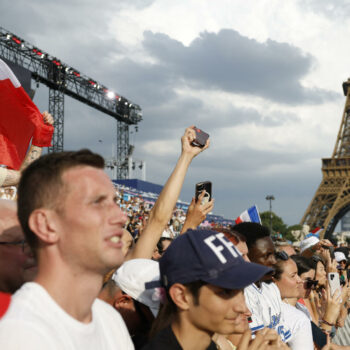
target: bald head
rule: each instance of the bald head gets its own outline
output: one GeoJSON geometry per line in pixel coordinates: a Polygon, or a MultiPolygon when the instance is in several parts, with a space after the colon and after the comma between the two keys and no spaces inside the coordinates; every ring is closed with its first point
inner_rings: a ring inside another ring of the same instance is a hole
{"type": "Polygon", "coordinates": [[[33,280],[36,272],[36,266],[32,255],[27,248],[23,251],[23,244],[19,243],[25,239],[17,217],[17,207],[14,201],[0,199],[0,204],[0,284],[0,291],[12,293],[16,291],[24,282],[33,280]]]}

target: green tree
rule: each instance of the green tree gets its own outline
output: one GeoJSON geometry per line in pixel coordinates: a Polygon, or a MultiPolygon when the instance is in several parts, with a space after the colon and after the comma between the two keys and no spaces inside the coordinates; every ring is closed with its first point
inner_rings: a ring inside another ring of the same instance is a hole
{"type": "MultiPolygon", "coordinates": [[[[278,216],[273,212],[271,212],[272,234],[281,233],[283,236],[287,231],[287,225],[283,222],[282,218],[278,216]]],[[[269,227],[270,229],[270,211],[266,211],[261,213],[260,214],[261,220],[263,225],[269,227]]]]}
{"type": "MultiPolygon", "coordinates": [[[[279,233],[287,240],[294,241],[294,238],[291,233],[292,230],[300,230],[302,226],[298,225],[293,225],[289,226],[285,224],[282,218],[277,215],[273,212],[271,212],[272,220],[272,232],[270,233],[275,234],[279,233]]],[[[269,210],[264,212],[260,213],[261,220],[263,225],[266,226],[270,228],[270,214],[269,210]]]]}

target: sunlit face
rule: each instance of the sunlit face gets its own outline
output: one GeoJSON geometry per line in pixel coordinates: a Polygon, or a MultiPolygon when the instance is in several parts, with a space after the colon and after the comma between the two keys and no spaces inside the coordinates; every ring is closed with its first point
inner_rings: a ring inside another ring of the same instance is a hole
{"type": "Polygon", "coordinates": [[[252,316],[246,305],[244,297],[243,290],[229,290],[210,285],[203,285],[199,291],[199,298],[197,306],[192,299],[188,314],[188,317],[191,323],[197,328],[203,330],[209,334],[217,333],[225,335],[236,333],[242,333],[248,329],[248,324],[247,317],[252,316]]]}
{"type": "Polygon", "coordinates": [[[300,275],[300,277],[302,283],[298,285],[299,294],[298,295],[299,298],[308,298],[309,294],[310,296],[311,289],[307,289],[306,287],[306,283],[305,282],[309,279],[313,280],[315,275],[315,271],[316,270],[312,269],[300,275]]]}
{"type": "Polygon", "coordinates": [[[241,253],[244,260],[248,262],[250,261],[248,255],[248,250],[246,242],[240,241],[238,241],[238,242],[235,246],[241,253]]]}
{"type": "MultiPolygon", "coordinates": [[[[27,246],[23,252],[23,245],[0,244],[0,291],[14,293],[24,283],[33,280],[37,271],[37,267],[33,257],[28,247],[27,246]]],[[[15,203],[1,199],[0,204],[0,242],[15,243],[23,241],[24,237],[22,230],[18,221],[16,207],[15,203]]]]}
{"type": "Polygon", "coordinates": [[[317,262],[316,272],[315,279],[318,280],[318,284],[321,286],[326,286],[327,280],[327,274],[324,266],[322,262],[318,261],[320,262],[317,262]]]}
{"type": "Polygon", "coordinates": [[[61,257],[70,267],[96,272],[103,275],[113,268],[121,265],[123,261],[122,242],[123,226],[126,221],[126,216],[116,203],[115,190],[110,180],[103,170],[88,166],[79,166],[67,170],[62,176],[64,187],[60,209],[56,209],[56,223],[58,228],[59,240],[58,244],[61,257]]]}
{"type": "Polygon", "coordinates": [[[294,298],[298,297],[299,293],[299,285],[303,284],[297,273],[298,272],[296,264],[291,258],[283,263],[283,267],[284,271],[281,275],[279,280],[275,282],[279,289],[281,294],[281,298],[294,298]]]}
{"type": "MultiPolygon", "coordinates": [[[[263,237],[265,238],[258,239],[255,243],[250,249],[248,253],[248,258],[249,256],[250,261],[269,267],[273,268],[276,263],[275,254],[275,248],[272,239],[269,237],[263,237]]],[[[263,281],[271,280],[271,274],[268,274],[263,277],[263,281]]]]}
{"type": "Polygon", "coordinates": [[[272,267],[276,264],[275,253],[275,248],[272,239],[269,237],[263,237],[265,238],[258,239],[255,243],[251,248],[248,254],[250,260],[255,263],[259,263],[260,264],[268,267],[272,267]]]}

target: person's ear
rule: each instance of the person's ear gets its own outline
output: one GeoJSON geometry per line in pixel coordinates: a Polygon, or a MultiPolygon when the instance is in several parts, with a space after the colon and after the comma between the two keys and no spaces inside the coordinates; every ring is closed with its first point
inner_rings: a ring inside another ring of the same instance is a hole
{"type": "Polygon", "coordinates": [[[175,284],[171,286],[169,290],[169,294],[171,298],[178,308],[182,310],[188,310],[191,304],[193,304],[193,298],[192,294],[188,291],[188,288],[183,285],[179,283],[175,283],[175,284]]]}
{"type": "Polygon", "coordinates": [[[133,305],[133,301],[132,297],[126,294],[121,294],[119,297],[115,298],[114,302],[113,300],[113,305],[117,310],[124,309],[130,309],[133,305]]]}
{"type": "Polygon", "coordinates": [[[56,224],[53,218],[54,213],[50,209],[40,208],[42,209],[37,209],[32,212],[29,217],[28,221],[29,229],[37,235],[39,239],[46,243],[56,243],[59,239],[56,228],[56,224]]]}

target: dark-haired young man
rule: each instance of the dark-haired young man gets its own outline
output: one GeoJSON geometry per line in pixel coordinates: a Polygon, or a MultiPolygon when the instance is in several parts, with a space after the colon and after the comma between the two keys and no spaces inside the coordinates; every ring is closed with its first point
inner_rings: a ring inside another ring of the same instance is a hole
{"type": "MultiPolygon", "coordinates": [[[[104,162],[103,158],[86,150],[76,152],[66,152],[47,155],[33,163],[24,173],[20,183],[18,195],[18,211],[21,224],[27,240],[38,259],[39,273],[34,283],[27,284],[13,297],[13,302],[0,327],[0,348],[13,349],[22,346],[27,349],[126,349],[133,348],[129,335],[118,313],[100,300],[95,300],[102,285],[103,276],[108,272],[120,266],[124,258],[122,236],[126,217],[116,204],[116,196],[114,187],[104,171],[104,162]],[[27,299],[36,302],[27,303],[27,299]]],[[[162,231],[171,214],[182,185],[187,169],[194,157],[209,147],[209,139],[203,148],[195,147],[191,145],[196,135],[191,126],[185,132],[181,139],[181,154],[174,170],[163,189],[151,213],[148,225],[132,251],[128,253],[128,258],[141,257],[150,257],[162,231]]]]}
{"type": "Polygon", "coordinates": [[[103,275],[116,266],[121,265],[123,258],[121,238],[126,216],[116,204],[116,198],[114,186],[104,171],[104,161],[102,157],[86,150],[75,152],[66,152],[49,154],[33,162],[23,173],[20,181],[18,193],[18,216],[27,241],[36,255],[38,263],[38,274],[34,282],[25,283],[14,295],[9,309],[0,323],[0,349],[15,349],[39,350],[46,349],[133,349],[133,345],[124,323],[120,316],[112,307],[101,301],[96,299],[102,284],[103,275]]]}
{"type": "MultiPolygon", "coordinates": [[[[278,287],[272,281],[272,274],[266,274],[262,279],[246,288],[244,292],[247,305],[252,314],[250,325],[252,332],[255,332],[266,327],[275,329],[283,341],[287,342],[292,336],[290,329],[285,325],[281,309],[281,305],[282,301],[278,287]]],[[[234,225],[233,230],[238,232],[245,237],[248,249],[248,256],[251,262],[263,265],[272,269],[276,263],[274,244],[270,236],[269,229],[257,223],[246,222],[234,225]]]]}
{"type": "MultiPolygon", "coordinates": [[[[159,332],[143,350],[176,349],[216,350],[218,346],[211,340],[214,333],[226,335],[233,333],[242,322],[246,323],[250,313],[244,302],[243,288],[257,280],[272,270],[260,265],[244,261],[241,255],[223,233],[207,230],[189,230],[174,240],[159,261],[160,266],[161,284],[166,291],[167,297],[167,303],[155,322],[160,321],[164,318],[165,323],[170,321],[164,329],[164,323],[160,322],[159,332]]],[[[148,287],[154,287],[154,283],[150,283],[148,287]]]]}

